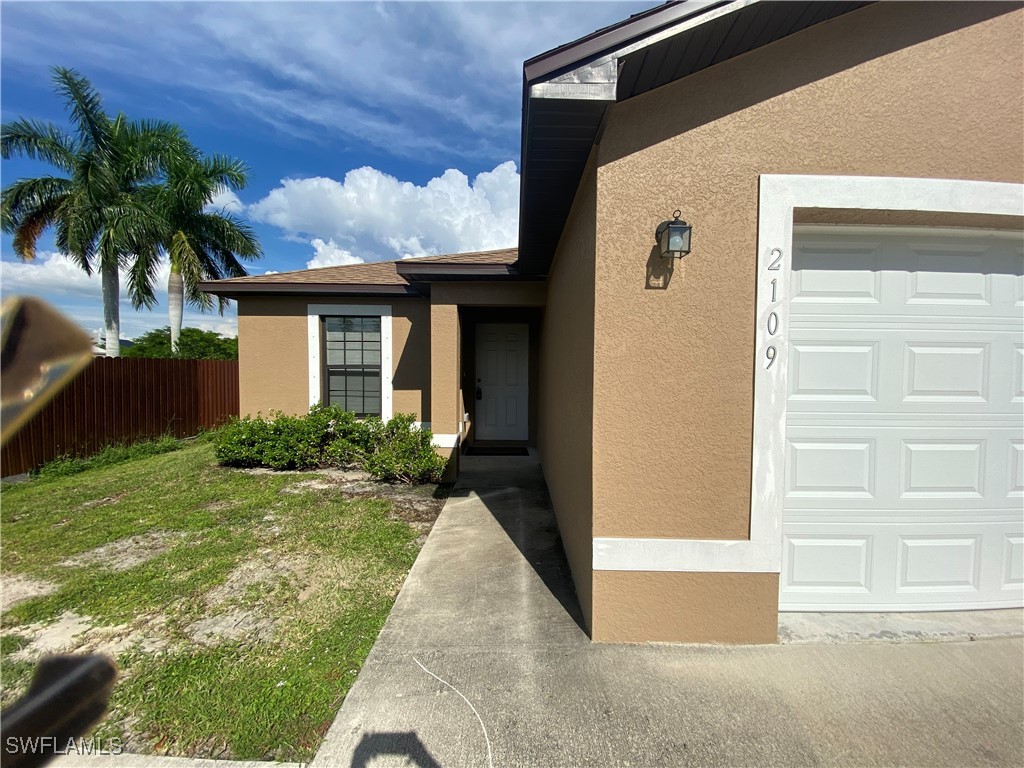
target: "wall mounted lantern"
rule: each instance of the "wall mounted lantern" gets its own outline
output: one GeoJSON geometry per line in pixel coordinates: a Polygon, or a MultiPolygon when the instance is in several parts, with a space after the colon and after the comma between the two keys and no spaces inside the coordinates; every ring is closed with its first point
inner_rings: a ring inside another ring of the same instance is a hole
{"type": "Polygon", "coordinates": [[[673,221],[665,221],[658,225],[655,233],[660,252],[663,257],[681,258],[691,251],[691,241],[692,227],[686,222],[679,219],[681,212],[676,209],[673,221]]]}

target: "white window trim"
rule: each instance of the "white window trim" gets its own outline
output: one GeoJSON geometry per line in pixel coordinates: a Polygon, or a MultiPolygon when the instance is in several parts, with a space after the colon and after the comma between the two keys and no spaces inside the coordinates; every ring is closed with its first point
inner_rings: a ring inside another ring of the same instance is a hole
{"type": "Polygon", "coordinates": [[[363,305],[318,303],[307,305],[309,375],[308,373],[310,407],[321,401],[321,318],[325,316],[378,316],[381,321],[381,375],[382,381],[381,418],[386,421],[393,417],[393,354],[392,309],[391,305],[363,305]]]}
{"type": "Polygon", "coordinates": [[[755,329],[753,445],[751,491],[750,540],[734,541],[643,538],[593,538],[593,566],[594,570],[780,573],[782,558],[782,518],[785,472],[785,446],[790,274],[794,208],[825,208],[990,214],[1016,216],[1024,215],[1024,184],[937,179],[764,174],[760,176],[755,329]],[[773,311],[777,317],[776,333],[769,335],[767,325],[773,311]],[[768,347],[774,345],[776,357],[770,368],[766,368],[768,347]],[[768,269],[777,256],[781,256],[778,270],[768,269]],[[773,303],[772,280],[777,280],[773,303]]]}

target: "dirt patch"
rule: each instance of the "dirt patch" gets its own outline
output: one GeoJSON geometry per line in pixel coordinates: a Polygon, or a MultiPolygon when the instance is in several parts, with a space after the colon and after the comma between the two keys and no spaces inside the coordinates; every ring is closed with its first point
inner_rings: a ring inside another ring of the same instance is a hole
{"type": "Polygon", "coordinates": [[[323,490],[335,490],[348,499],[373,498],[386,500],[392,504],[391,518],[408,523],[419,532],[416,545],[422,547],[447,498],[447,487],[427,485],[420,486],[374,480],[370,474],[360,470],[348,469],[326,469],[305,473],[291,473],[305,476],[309,479],[303,479],[282,488],[280,492],[292,494],[323,490]]]}
{"type": "Polygon", "coordinates": [[[337,484],[324,480],[315,479],[311,480],[305,480],[282,488],[280,493],[289,493],[293,494],[302,493],[314,490],[327,490],[336,488],[337,484]]]}
{"type": "Polygon", "coordinates": [[[251,611],[237,609],[224,613],[206,617],[186,627],[186,633],[195,642],[202,645],[211,646],[228,641],[245,639],[250,642],[267,642],[273,639],[276,623],[273,619],[257,616],[251,611]]]}
{"type": "Polygon", "coordinates": [[[162,651],[169,643],[164,633],[163,620],[155,616],[142,616],[131,624],[107,626],[93,626],[92,618],[65,611],[56,621],[48,623],[35,623],[16,628],[15,634],[30,638],[30,643],[10,656],[13,660],[35,661],[43,655],[59,653],[100,653],[116,656],[133,648],[152,653],[162,651]]]}
{"type": "Polygon", "coordinates": [[[121,493],[116,495],[94,500],[84,502],[77,507],[78,510],[83,510],[108,505],[116,502],[125,496],[125,493],[121,493]]]}
{"type": "Polygon", "coordinates": [[[0,612],[5,611],[16,604],[32,598],[48,595],[57,590],[58,586],[49,582],[35,580],[19,575],[5,575],[0,586],[0,612]]]}
{"type": "Polygon", "coordinates": [[[294,557],[279,557],[249,560],[236,567],[222,584],[212,588],[205,594],[204,601],[208,607],[216,607],[243,601],[254,586],[262,591],[271,591],[278,586],[294,586],[301,591],[307,580],[305,575],[312,570],[311,565],[306,559],[294,557]]]}
{"type": "Polygon", "coordinates": [[[97,566],[116,571],[128,570],[168,551],[182,539],[184,534],[180,532],[155,531],[151,533],[121,539],[63,560],[58,564],[65,567],[97,566]]]}

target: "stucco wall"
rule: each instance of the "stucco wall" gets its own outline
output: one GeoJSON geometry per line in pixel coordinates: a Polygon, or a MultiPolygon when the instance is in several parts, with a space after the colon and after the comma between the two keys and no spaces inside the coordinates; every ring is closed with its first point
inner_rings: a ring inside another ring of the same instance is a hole
{"type": "Polygon", "coordinates": [[[595,535],[741,539],[748,535],[758,175],[764,173],[874,175],[1020,181],[1024,175],[1024,12],[1005,4],[883,3],[866,8],[611,108],[599,152],[595,341],[595,535]],[[645,275],[656,225],[678,208],[694,227],[693,252],[679,264],[666,291],[645,288],[645,275]]]}
{"type": "Polygon", "coordinates": [[[592,574],[592,480],[594,300],[594,269],[596,182],[594,167],[592,163],[585,172],[548,277],[547,301],[541,337],[539,447],[545,476],[585,620],[591,626],[592,574]]]}
{"type": "MultiPolygon", "coordinates": [[[[743,539],[749,534],[755,269],[759,173],[931,177],[1019,182],[1024,178],[1024,13],[1013,5],[884,3],[865,8],[611,108],[598,152],[594,372],[593,535],[599,536],[743,539]],[[649,280],[655,226],[678,208],[694,227],[693,251],[676,266],[670,280],[649,280]]],[[[595,575],[594,638],[611,640],[652,639],[756,640],[774,633],[777,581],[774,574],[646,574],[606,572],[595,575]],[[762,596],[771,611],[755,619],[746,607],[750,593],[762,596]],[[680,610],[698,623],[679,625],[680,610]],[[731,623],[743,632],[720,629],[731,623]]]]}
{"type": "Polygon", "coordinates": [[[426,300],[410,299],[370,298],[366,300],[351,300],[319,296],[297,297],[253,297],[239,299],[239,364],[240,410],[243,415],[280,410],[290,414],[305,413],[309,405],[309,353],[307,341],[307,305],[314,303],[347,304],[387,304],[392,306],[394,413],[415,413],[419,420],[430,421],[430,327],[429,304],[426,300]]]}

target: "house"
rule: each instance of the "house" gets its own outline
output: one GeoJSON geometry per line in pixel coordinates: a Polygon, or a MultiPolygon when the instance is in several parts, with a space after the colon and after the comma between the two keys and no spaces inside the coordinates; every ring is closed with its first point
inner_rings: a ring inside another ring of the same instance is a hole
{"type": "Polygon", "coordinates": [[[320,269],[216,282],[206,290],[238,300],[242,412],[300,411],[324,397],[366,413],[412,412],[429,424],[455,472],[466,444],[532,445],[541,459],[586,623],[595,641],[776,642],[778,611],[943,610],[1024,605],[1024,442],[1022,436],[1024,313],[1024,11],[1019,3],[671,2],[524,62],[520,249],[320,269]],[[690,252],[663,255],[655,231],[677,211],[690,228],[690,252]]]}

